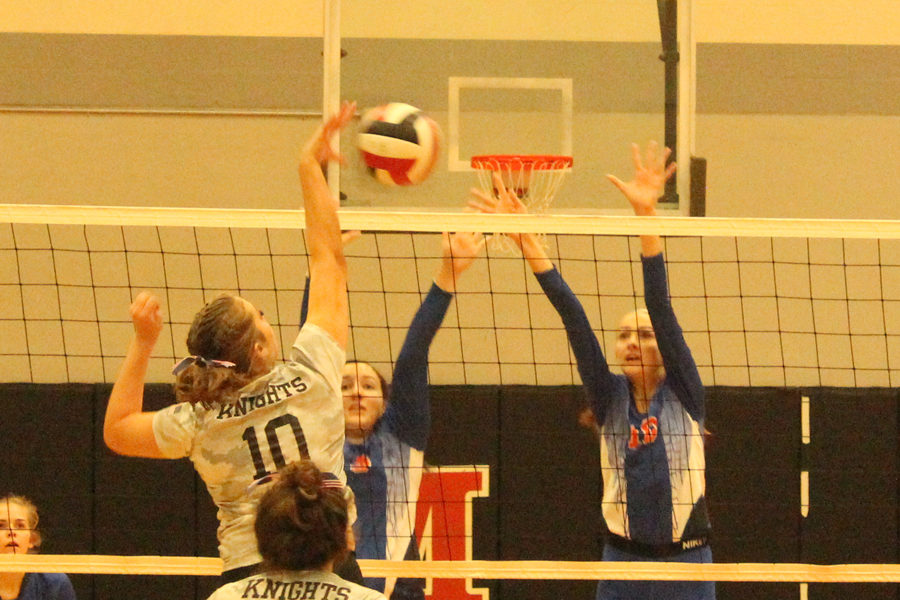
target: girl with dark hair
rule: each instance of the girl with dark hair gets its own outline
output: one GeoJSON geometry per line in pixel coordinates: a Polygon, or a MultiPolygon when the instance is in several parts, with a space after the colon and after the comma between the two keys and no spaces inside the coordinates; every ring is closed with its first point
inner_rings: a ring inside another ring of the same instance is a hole
{"type": "MultiPolygon", "coordinates": [[[[343,369],[342,384],[346,433],[344,460],[348,483],[355,494],[358,517],[353,527],[356,540],[356,556],[362,559],[417,560],[419,556],[414,530],[419,486],[424,468],[424,453],[430,432],[431,423],[428,384],[428,362],[429,348],[447,312],[462,273],[472,264],[484,244],[481,234],[460,233],[444,234],[442,240],[442,260],[429,291],[412,320],[395,365],[390,385],[371,364],[360,361],[348,361],[343,369]]],[[[365,578],[366,584],[385,593],[392,600],[424,600],[424,580],[405,578],[365,578]]]]}
{"type": "Polygon", "coordinates": [[[208,600],[236,600],[244,598],[337,598],[347,600],[386,600],[381,593],[343,579],[333,572],[333,566],[347,554],[348,503],[343,492],[344,485],[334,474],[321,472],[312,462],[304,460],[290,465],[268,478],[274,481],[260,499],[255,522],[257,544],[263,560],[258,573],[225,585],[212,594],[208,600]]]}
{"type": "MultiPolygon", "coordinates": [[[[0,499],[0,554],[15,554],[38,553],[42,539],[37,527],[39,518],[36,506],[24,496],[10,494],[0,499]]],[[[68,577],[62,573],[20,573],[0,572],[0,597],[4,600],[76,600],[74,590],[68,577]]]]}
{"type": "Polygon", "coordinates": [[[274,331],[261,310],[242,297],[222,294],[198,311],[186,340],[190,356],[174,366],[176,404],[156,412],[143,412],[143,390],[149,360],[163,325],[158,299],[145,291],[139,294],[130,307],[135,333],[110,396],[104,424],[104,440],[118,454],[151,458],[190,458],[218,508],[218,539],[227,582],[245,577],[261,560],[253,530],[256,506],[264,489],[249,485],[295,460],[306,459],[343,478],[344,431],[340,381],[348,334],[346,268],[337,213],[338,201],[329,192],[320,164],[341,158],[330,146],[330,139],[347,125],[355,113],[355,104],[343,103],[341,110],[318,129],[301,152],[299,172],[303,193],[311,280],[309,317],[290,349],[287,362],[277,364],[280,354],[274,331]]]}
{"type": "MultiPolygon", "coordinates": [[[[428,356],[431,343],[440,327],[452,300],[459,279],[474,261],[484,245],[483,235],[460,232],[442,235],[442,260],[434,275],[433,283],[411,322],[396,362],[391,383],[371,364],[358,360],[348,361],[343,368],[341,389],[343,394],[346,441],[344,447],[344,463],[348,483],[355,495],[357,516],[353,529],[356,542],[355,555],[359,559],[419,560],[418,543],[414,533],[419,486],[424,468],[424,454],[431,426],[428,380],[428,356]]],[[[404,578],[364,578],[366,585],[383,592],[392,600],[424,600],[424,579],[404,578]]],[[[356,236],[345,234],[348,241],[356,236]]]]}

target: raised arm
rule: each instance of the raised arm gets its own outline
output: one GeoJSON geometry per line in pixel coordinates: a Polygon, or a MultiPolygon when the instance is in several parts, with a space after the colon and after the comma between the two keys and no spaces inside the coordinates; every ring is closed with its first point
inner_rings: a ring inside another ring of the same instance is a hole
{"type": "Polygon", "coordinates": [[[346,347],[348,336],[348,304],[346,290],[346,263],[343,253],[338,214],[339,201],[330,192],[321,167],[322,163],[331,160],[340,160],[340,156],[331,148],[330,140],[349,123],[355,113],[355,103],[344,102],[339,112],[330,118],[317,131],[302,150],[299,165],[299,172],[304,201],[307,249],[309,253],[310,272],[309,308],[307,321],[320,327],[329,333],[342,348],[346,347]]]}
{"type": "Polygon", "coordinates": [[[396,363],[392,379],[390,399],[384,418],[398,437],[417,449],[424,450],[430,431],[430,406],[428,390],[428,357],[430,346],[445,316],[460,277],[471,265],[484,245],[481,234],[461,233],[449,234],[442,234],[442,262],[435,275],[433,284],[411,323],[396,363]]]}
{"type": "MultiPolygon", "coordinates": [[[[603,423],[612,386],[617,385],[582,305],[550,260],[539,238],[531,233],[509,235],[511,239],[518,245],[547,297],[559,315],[564,325],[570,345],[575,356],[579,373],[598,423],[603,423]]],[[[473,199],[468,206],[481,211],[489,213],[526,213],[527,209],[513,191],[506,189],[498,173],[493,173],[494,187],[498,192],[495,198],[478,189],[472,189],[473,199]]]]}
{"type": "MultiPolygon", "coordinates": [[[[494,189],[498,191],[496,196],[491,195],[480,189],[476,188],[471,189],[472,198],[467,205],[471,208],[484,213],[511,214],[527,214],[527,208],[512,190],[507,190],[499,173],[495,171],[492,175],[494,189]]],[[[553,269],[553,263],[549,258],[543,245],[538,237],[532,233],[522,233],[520,234],[507,234],[519,248],[535,274],[546,272],[553,269]]]]}
{"type": "MultiPolygon", "coordinates": [[[[641,235],[645,299],[666,371],[666,380],[693,418],[699,420],[704,418],[704,390],[697,368],[671,305],[669,296],[661,241],[659,235],[641,235]]],[[[632,158],[635,170],[634,178],[626,183],[611,174],[607,176],[614,185],[619,188],[629,201],[638,216],[655,216],[658,199],[662,195],[665,183],[675,171],[675,163],[666,164],[671,152],[667,147],[661,153],[656,142],[650,142],[642,158],[638,144],[632,144],[632,158]]]]}
{"type": "MultiPolygon", "coordinates": [[[[671,153],[671,149],[667,148],[660,154],[657,142],[651,140],[642,159],[640,148],[637,144],[632,144],[631,151],[635,170],[634,177],[631,181],[626,183],[609,173],[606,177],[624,194],[631,204],[636,215],[641,216],[655,216],[658,201],[663,192],[665,183],[675,171],[677,165],[673,162],[665,165],[671,153]]],[[[662,245],[659,235],[641,235],[642,256],[654,256],[662,252],[662,245]]]]}
{"type": "Polygon", "coordinates": [[[164,458],[155,440],[152,424],[154,412],[143,412],[143,400],[145,380],[150,358],[162,328],[163,322],[158,299],[148,292],[140,292],[131,305],[130,313],[134,329],[133,336],[109,398],[104,423],[104,441],[111,450],[119,454],[150,458],[164,458]]]}
{"type": "MultiPolygon", "coordinates": [[[[308,315],[309,305],[310,279],[308,273],[304,281],[304,287],[303,296],[301,301],[300,324],[301,328],[306,321],[308,315]]],[[[346,248],[347,245],[354,240],[360,237],[362,232],[358,230],[351,230],[347,231],[343,231],[341,236],[343,248],[346,248]]]]}

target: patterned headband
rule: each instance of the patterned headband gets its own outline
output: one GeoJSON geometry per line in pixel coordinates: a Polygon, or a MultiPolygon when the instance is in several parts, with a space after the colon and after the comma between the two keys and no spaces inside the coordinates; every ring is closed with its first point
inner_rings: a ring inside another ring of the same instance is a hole
{"type": "MultiPolygon", "coordinates": [[[[338,489],[343,490],[344,485],[337,476],[329,472],[322,472],[322,481],[319,486],[320,489],[338,489]]],[[[246,493],[249,494],[255,489],[267,483],[278,481],[281,478],[280,473],[270,473],[252,482],[247,488],[246,493]]]]}
{"type": "Polygon", "coordinates": [[[175,364],[172,370],[172,375],[177,375],[191,365],[194,364],[204,368],[209,367],[232,368],[236,366],[234,362],[211,359],[207,359],[198,355],[193,355],[185,358],[175,364]]]}

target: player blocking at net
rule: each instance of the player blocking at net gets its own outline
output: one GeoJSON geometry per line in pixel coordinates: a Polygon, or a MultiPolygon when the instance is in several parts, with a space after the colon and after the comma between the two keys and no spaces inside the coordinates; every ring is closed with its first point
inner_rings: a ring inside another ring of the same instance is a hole
{"type": "MultiPolygon", "coordinates": [[[[583,308],[550,259],[541,243],[534,234],[518,234],[510,236],[521,250],[546,295],[562,319],[586,393],[600,430],[601,466],[603,482],[602,514],[607,531],[603,552],[603,561],[712,563],[708,539],[710,528],[705,499],[705,464],[703,440],[705,413],[704,389],[698,371],[669,300],[662,244],[659,235],[641,235],[641,255],[646,306],[623,316],[616,335],[615,354],[623,374],[613,374],[583,308]]],[[[635,175],[630,182],[607,176],[629,201],[637,216],[653,216],[666,181],[674,173],[675,163],[666,165],[671,150],[660,151],[656,143],[651,141],[642,157],[638,145],[631,146],[635,175]]],[[[659,582],[606,580],[598,582],[597,600],[712,600],[715,596],[714,582],[659,582]]],[[[472,206],[484,212],[525,212],[525,206],[495,172],[496,195],[474,188],[472,206]]]]}
{"type": "MultiPolygon", "coordinates": [[[[337,212],[339,201],[330,194],[320,165],[340,158],[329,143],[355,116],[355,103],[346,103],[313,134],[300,153],[299,172],[303,195],[311,281],[308,318],[291,347],[287,362],[277,363],[280,353],[274,331],[261,310],[239,296],[226,294],[213,299],[196,314],[188,334],[187,347],[190,355],[174,367],[176,404],[154,412],[143,411],[143,390],[149,361],[164,324],[158,298],[141,291],[130,307],[135,332],[109,398],[104,425],[104,440],[111,450],[123,455],[165,459],[189,457],[218,508],[219,551],[224,563],[224,581],[235,581],[248,575],[261,561],[254,533],[256,507],[271,475],[289,463],[302,459],[311,460],[320,470],[337,475],[349,500],[343,468],[344,426],[341,375],[348,335],[348,304],[346,290],[346,267],[337,212]]],[[[362,580],[358,567],[351,558],[340,571],[354,580],[362,580]]]]}
{"type": "MultiPolygon", "coordinates": [[[[431,416],[428,374],[429,350],[449,308],[462,274],[470,267],[485,244],[482,234],[464,232],[444,233],[441,238],[441,261],[428,292],[412,319],[394,367],[390,384],[373,365],[358,358],[347,362],[343,370],[342,389],[344,401],[345,431],[344,461],[348,484],[354,493],[358,516],[353,528],[356,541],[356,554],[359,559],[420,560],[418,541],[415,534],[416,510],[421,480],[425,469],[424,455],[431,430],[431,416]]],[[[392,600],[425,600],[425,580],[421,578],[382,578],[368,577],[363,580],[367,586],[382,592],[392,600]]],[[[365,350],[358,347],[357,358],[365,350]]]]}

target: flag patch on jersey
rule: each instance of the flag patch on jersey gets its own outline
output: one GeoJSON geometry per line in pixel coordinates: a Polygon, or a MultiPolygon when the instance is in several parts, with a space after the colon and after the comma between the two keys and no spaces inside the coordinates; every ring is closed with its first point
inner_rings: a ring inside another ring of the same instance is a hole
{"type": "Polygon", "coordinates": [[[353,462],[350,467],[351,471],[355,473],[367,473],[372,465],[371,461],[367,454],[359,454],[353,462]]]}

